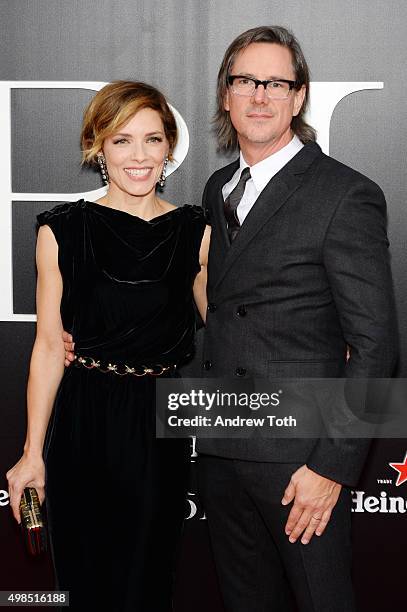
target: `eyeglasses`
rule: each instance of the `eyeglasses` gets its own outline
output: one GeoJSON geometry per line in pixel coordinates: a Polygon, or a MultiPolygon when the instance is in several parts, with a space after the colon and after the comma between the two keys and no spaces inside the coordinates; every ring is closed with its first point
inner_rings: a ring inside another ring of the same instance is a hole
{"type": "Polygon", "coordinates": [[[299,85],[296,81],[281,79],[260,80],[242,75],[228,75],[227,81],[233,93],[237,95],[246,96],[253,96],[259,85],[263,85],[267,97],[271,99],[287,99],[291,90],[299,85]]]}

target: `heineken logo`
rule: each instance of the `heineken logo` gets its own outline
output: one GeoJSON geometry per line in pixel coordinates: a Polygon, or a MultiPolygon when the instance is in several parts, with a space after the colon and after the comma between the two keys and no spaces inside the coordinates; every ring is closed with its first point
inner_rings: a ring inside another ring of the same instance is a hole
{"type": "Polygon", "coordinates": [[[397,480],[395,484],[396,486],[400,486],[402,484],[407,481],[407,452],[406,454],[403,463],[390,462],[389,465],[391,467],[396,471],[398,472],[398,475],[397,480]]]}
{"type": "Polygon", "coordinates": [[[407,512],[407,499],[400,496],[390,496],[384,491],[380,492],[379,497],[371,495],[366,495],[365,491],[352,491],[352,501],[353,503],[352,512],[357,513],[366,513],[403,514],[407,512]]]}

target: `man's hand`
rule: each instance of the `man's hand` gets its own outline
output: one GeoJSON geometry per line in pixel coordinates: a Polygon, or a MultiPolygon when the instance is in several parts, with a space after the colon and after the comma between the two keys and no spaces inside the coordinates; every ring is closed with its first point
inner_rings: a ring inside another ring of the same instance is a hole
{"type": "Polygon", "coordinates": [[[303,465],[293,474],[282,499],[282,504],[286,505],[294,500],[285,528],[285,532],[289,537],[289,542],[294,543],[302,535],[301,544],[308,544],[314,534],[320,536],[324,531],[330,519],[331,514],[340,494],[342,485],[320,475],[303,465]]]}
{"type": "Polygon", "coordinates": [[[75,360],[74,348],[75,344],[73,341],[73,339],[72,335],[64,331],[62,335],[63,339],[65,352],[65,359],[64,363],[66,367],[69,367],[71,363],[75,360]]]}

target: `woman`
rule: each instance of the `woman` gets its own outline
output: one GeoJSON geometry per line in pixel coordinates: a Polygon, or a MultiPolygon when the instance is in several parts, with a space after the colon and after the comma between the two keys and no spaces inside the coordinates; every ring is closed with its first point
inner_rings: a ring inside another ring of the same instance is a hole
{"type": "Polygon", "coordinates": [[[70,605],[72,610],[146,611],[171,611],[171,589],[174,555],[182,524],[189,460],[186,440],[155,440],[155,377],[176,375],[176,369],[193,351],[194,325],[193,292],[202,317],[206,311],[205,274],[209,236],[200,207],[186,205],[178,208],[156,196],[156,185],[164,183],[166,162],[171,159],[177,136],[176,121],[162,94],[144,83],[120,81],[107,85],[93,98],[85,113],[82,134],[83,160],[88,163],[98,162],[109,188],[107,194],[96,202],[81,201],[60,205],[38,216],[39,228],[37,247],[37,334],[32,355],[28,388],[28,428],[23,457],[7,474],[14,517],[19,521],[18,506],[24,486],[35,486],[43,501],[46,463],[46,500],[58,589],[70,591],[70,605]],[[63,327],[75,337],[76,364],[64,372],[63,327]]]}

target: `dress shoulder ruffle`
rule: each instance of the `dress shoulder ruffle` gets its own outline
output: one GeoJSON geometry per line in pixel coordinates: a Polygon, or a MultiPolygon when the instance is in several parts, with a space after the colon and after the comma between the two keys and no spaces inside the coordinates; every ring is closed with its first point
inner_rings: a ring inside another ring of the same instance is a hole
{"type": "Polygon", "coordinates": [[[83,200],[80,200],[76,202],[67,202],[57,205],[51,209],[43,212],[37,215],[37,221],[39,226],[45,225],[49,225],[62,217],[65,217],[70,215],[79,208],[82,208],[83,200]]]}
{"type": "Polygon", "coordinates": [[[41,226],[48,225],[51,229],[59,245],[60,245],[63,240],[64,232],[64,228],[69,224],[71,227],[71,224],[77,216],[77,214],[84,206],[84,200],[80,200],[76,202],[68,202],[57,205],[51,209],[43,212],[37,215],[37,229],[41,226]]]}

